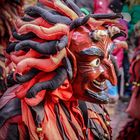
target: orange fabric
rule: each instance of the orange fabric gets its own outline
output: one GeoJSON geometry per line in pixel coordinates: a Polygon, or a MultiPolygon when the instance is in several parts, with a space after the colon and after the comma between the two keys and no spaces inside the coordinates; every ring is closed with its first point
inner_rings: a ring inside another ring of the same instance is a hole
{"type": "Polygon", "coordinates": [[[38,93],[35,97],[30,99],[26,98],[24,98],[25,102],[29,105],[31,106],[35,106],[39,104],[44,98],[46,93],[46,90],[43,90],[39,92],[38,93]]]}
{"type": "Polygon", "coordinates": [[[55,97],[55,100],[57,97],[58,101],[60,99],[66,101],[67,101],[72,97],[73,93],[72,88],[68,80],[65,80],[63,84],[58,88],[51,93],[51,95],[55,97]]]}
{"type": "Polygon", "coordinates": [[[33,140],[39,140],[38,136],[36,132],[36,128],[32,115],[30,110],[28,106],[25,102],[24,100],[21,100],[22,114],[22,119],[26,126],[28,126],[28,130],[30,135],[30,139],[33,140]]]}
{"type": "Polygon", "coordinates": [[[49,100],[49,97],[46,101],[45,106],[44,104],[45,116],[44,121],[42,123],[43,132],[45,136],[45,140],[61,140],[63,139],[60,134],[57,126],[56,120],[56,116],[54,112],[54,104],[51,100],[51,97],[49,100]]]}
{"type": "MultiPolygon", "coordinates": [[[[60,118],[63,126],[66,133],[66,134],[70,140],[73,140],[78,138],[75,133],[74,130],[68,121],[66,116],[60,106],[59,105],[60,114],[60,118]]],[[[79,135],[81,136],[81,140],[84,140],[84,136],[83,135],[81,126],[78,124],[76,120],[75,119],[75,123],[73,122],[75,126],[78,131],[79,135]]]]}

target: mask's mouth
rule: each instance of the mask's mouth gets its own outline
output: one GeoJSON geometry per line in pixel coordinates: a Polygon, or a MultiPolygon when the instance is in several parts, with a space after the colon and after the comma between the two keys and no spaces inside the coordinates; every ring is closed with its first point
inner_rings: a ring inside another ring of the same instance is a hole
{"type": "Polygon", "coordinates": [[[100,82],[97,80],[92,80],[94,81],[90,81],[86,86],[85,91],[86,96],[90,97],[91,98],[96,102],[94,103],[104,104],[109,102],[109,97],[108,96],[104,91],[106,90],[107,86],[105,80],[101,82],[100,82]]]}
{"type": "Polygon", "coordinates": [[[88,88],[94,91],[95,92],[100,92],[106,90],[107,86],[106,85],[106,81],[105,80],[101,81],[97,80],[92,80],[94,81],[90,81],[88,85],[88,88]]]}

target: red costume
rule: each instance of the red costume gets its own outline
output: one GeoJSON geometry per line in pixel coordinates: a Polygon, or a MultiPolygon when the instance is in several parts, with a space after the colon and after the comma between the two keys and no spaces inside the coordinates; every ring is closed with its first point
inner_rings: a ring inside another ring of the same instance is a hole
{"type": "Polygon", "coordinates": [[[117,18],[121,18],[121,15],[117,14],[105,15],[91,15],[85,16],[73,2],[69,0],[62,1],[58,0],[38,0],[43,5],[28,7],[25,11],[25,15],[22,19],[18,19],[16,29],[14,30],[10,39],[12,45],[8,47],[11,62],[15,64],[15,70],[11,76],[16,84],[7,90],[2,97],[0,101],[0,127],[0,140],[4,139],[8,134],[9,138],[11,133],[6,128],[16,129],[16,135],[18,139],[43,140],[60,140],[64,139],[75,140],[83,140],[87,139],[91,140],[96,139],[111,139],[111,129],[109,123],[110,119],[105,109],[101,104],[107,103],[109,100],[108,96],[101,92],[106,89],[105,79],[108,79],[114,86],[116,83],[116,76],[111,57],[111,53],[114,48],[113,39],[119,35],[125,35],[123,27],[119,23],[117,18]],[[94,104],[84,102],[86,101],[94,103],[94,104]],[[6,130],[7,135],[3,135],[6,130]],[[6,110],[10,109],[9,112],[6,110]]]}

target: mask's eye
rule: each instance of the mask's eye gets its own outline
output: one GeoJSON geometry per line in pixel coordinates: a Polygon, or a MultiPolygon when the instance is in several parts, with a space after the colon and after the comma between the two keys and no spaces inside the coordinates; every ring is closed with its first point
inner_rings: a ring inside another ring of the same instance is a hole
{"type": "Polygon", "coordinates": [[[98,67],[100,64],[100,60],[101,59],[98,58],[94,59],[94,60],[90,62],[90,65],[93,67],[98,67]]]}

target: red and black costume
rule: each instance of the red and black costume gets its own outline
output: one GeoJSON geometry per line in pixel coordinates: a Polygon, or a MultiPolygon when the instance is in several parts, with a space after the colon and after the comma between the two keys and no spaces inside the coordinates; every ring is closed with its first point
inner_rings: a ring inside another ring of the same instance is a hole
{"type": "Polygon", "coordinates": [[[8,135],[3,135],[4,129],[10,137],[9,129],[12,128],[16,130],[16,139],[45,140],[60,140],[64,139],[71,140],[80,140],[107,139],[111,139],[111,129],[109,123],[110,119],[108,114],[104,107],[99,104],[106,104],[110,99],[102,91],[106,89],[105,79],[108,79],[113,84],[117,84],[115,71],[113,66],[111,53],[115,46],[114,47],[113,39],[121,35],[125,36],[124,29],[120,24],[118,19],[122,18],[120,14],[102,15],[84,15],[76,5],[70,0],[66,0],[62,1],[58,0],[39,0],[39,5],[28,7],[25,11],[25,16],[21,19],[17,19],[15,31],[14,29],[10,40],[11,44],[7,49],[7,53],[9,53],[10,61],[15,64],[15,69],[13,73],[9,73],[11,77],[11,81],[9,83],[13,81],[14,84],[6,91],[0,100],[0,128],[0,140],[5,139],[8,135]]]}

